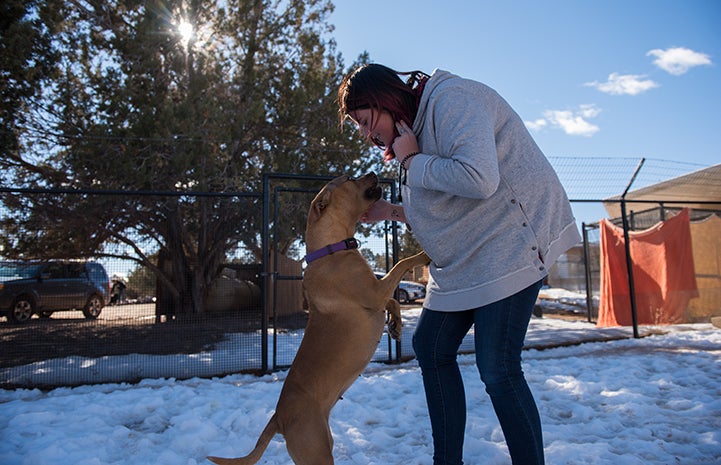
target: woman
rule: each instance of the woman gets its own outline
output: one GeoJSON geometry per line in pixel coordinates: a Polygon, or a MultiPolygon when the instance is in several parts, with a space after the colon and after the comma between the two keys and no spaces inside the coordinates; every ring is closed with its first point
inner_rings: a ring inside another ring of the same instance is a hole
{"type": "Polygon", "coordinates": [[[339,114],[342,122],[350,118],[368,140],[384,149],[384,158],[398,160],[403,207],[380,199],[361,219],[370,222],[392,219],[406,222],[432,261],[424,307],[413,338],[413,345],[422,374],[432,428],[434,448],[434,464],[461,464],[466,414],[464,386],[456,360],[457,348],[474,323],[477,367],[502,428],[513,464],[544,464],[541,423],[535,402],[521,368],[522,346],[538,292],[549,268],[563,252],[581,241],[567,196],[553,169],[513,109],[495,91],[485,85],[438,70],[429,76],[420,72],[400,73],[376,63],[359,67],[344,78],[339,90],[339,114]],[[404,82],[398,74],[410,76],[404,82]]]}

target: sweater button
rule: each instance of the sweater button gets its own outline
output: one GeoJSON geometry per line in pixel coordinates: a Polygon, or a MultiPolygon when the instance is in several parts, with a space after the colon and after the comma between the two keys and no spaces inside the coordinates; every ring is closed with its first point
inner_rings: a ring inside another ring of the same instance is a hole
{"type": "Polygon", "coordinates": [[[527,227],[527,223],[525,222],[523,222],[522,225],[523,227],[527,227]]]}
{"type": "Polygon", "coordinates": [[[537,247],[535,246],[533,246],[531,247],[532,251],[536,251],[537,249],[537,247]]]}
{"type": "Polygon", "coordinates": [[[539,271],[544,271],[545,269],[545,267],[541,266],[539,267],[539,271]]]}
{"type": "Polygon", "coordinates": [[[516,202],[516,199],[511,199],[511,203],[514,204],[516,204],[517,200],[516,202]]]}

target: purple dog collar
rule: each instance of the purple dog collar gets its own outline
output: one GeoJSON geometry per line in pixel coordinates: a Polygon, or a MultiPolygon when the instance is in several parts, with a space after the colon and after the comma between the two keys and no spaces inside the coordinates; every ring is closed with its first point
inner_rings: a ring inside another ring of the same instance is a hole
{"type": "Polygon", "coordinates": [[[342,241],[332,244],[308,254],[304,258],[304,259],[308,265],[313,261],[323,257],[340,251],[347,250],[358,249],[359,245],[355,238],[349,238],[342,241]]]}

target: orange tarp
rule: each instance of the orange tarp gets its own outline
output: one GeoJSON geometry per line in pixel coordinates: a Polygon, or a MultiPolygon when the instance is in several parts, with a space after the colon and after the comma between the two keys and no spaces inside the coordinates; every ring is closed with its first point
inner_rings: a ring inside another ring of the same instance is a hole
{"type": "MultiPolygon", "coordinates": [[[[644,231],[629,232],[636,307],[638,324],[672,324],[686,321],[686,312],[690,300],[698,296],[694,267],[688,210],[684,209],[679,214],[644,231]]],[[[601,291],[598,326],[632,326],[631,309],[623,230],[604,218],[601,222],[601,291]]]]}

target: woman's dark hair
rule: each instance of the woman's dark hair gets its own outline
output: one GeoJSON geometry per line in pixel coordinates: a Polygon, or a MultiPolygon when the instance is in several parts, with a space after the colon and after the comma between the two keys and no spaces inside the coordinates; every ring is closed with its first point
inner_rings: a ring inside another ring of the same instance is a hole
{"type": "Polygon", "coordinates": [[[359,67],[344,77],[338,91],[339,119],[341,127],[351,112],[361,109],[387,110],[396,122],[402,120],[411,127],[416,115],[423,87],[429,76],[421,71],[405,72],[399,72],[379,64],[367,64],[359,67]],[[407,82],[403,82],[399,75],[409,75],[407,82]]]}

